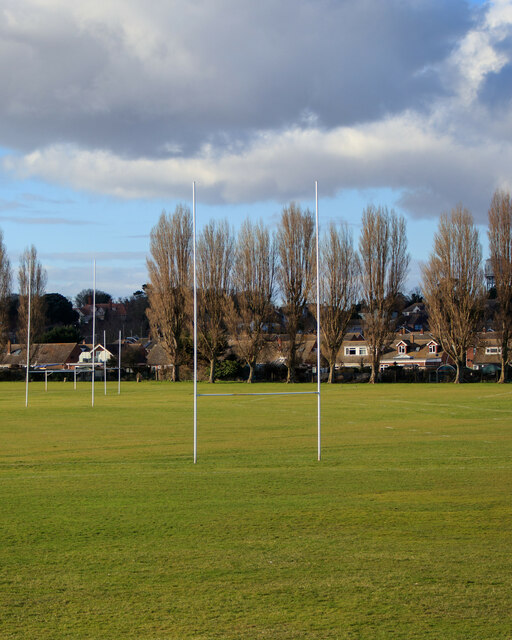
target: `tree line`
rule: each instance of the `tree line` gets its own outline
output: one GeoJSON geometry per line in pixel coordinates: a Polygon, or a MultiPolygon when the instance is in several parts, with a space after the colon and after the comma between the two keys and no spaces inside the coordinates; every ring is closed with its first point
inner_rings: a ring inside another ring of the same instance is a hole
{"type": "MultiPolygon", "coordinates": [[[[31,306],[30,343],[76,342],[84,338],[92,340],[89,327],[79,327],[79,314],[75,309],[71,300],[59,293],[46,293],[47,274],[38,257],[36,249],[33,245],[25,250],[21,256],[15,278],[8,257],[1,230],[0,231],[0,348],[3,348],[9,339],[25,344],[28,337],[28,297],[29,289],[31,306]],[[14,278],[16,279],[19,293],[12,292],[14,278]]],[[[149,327],[146,315],[147,299],[145,292],[141,290],[122,300],[128,319],[122,322],[113,315],[104,317],[102,326],[113,339],[117,339],[118,331],[122,328],[142,335],[149,327]]],[[[74,301],[76,308],[83,308],[93,300],[93,289],[82,289],[75,297],[74,301]]],[[[95,296],[97,305],[112,302],[113,298],[109,293],[96,289],[95,296]]]]}
{"type": "MultiPolygon", "coordinates": [[[[209,365],[210,382],[214,382],[216,365],[231,340],[233,349],[249,368],[248,383],[253,380],[255,366],[275,327],[284,335],[281,346],[287,369],[287,383],[295,380],[308,312],[316,313],[314,302],[316,270],[315,227],[312,213],[295,202],[283,208],[276,231],[271,232],[263,223],[246,220],[235,235],[226,221],[210,221],[197,238],[198,348],[200,355],[209,365]]],[[[358,303],[368,349],[371,368],[370,382],[376,382],[382,353],[392,340],[396,329],[396,314],[409,265],[405,219],[393,211],[371,205],[364,210],[357,249],[348,224],[331,224],[320,239],[321,253],[320,277],[321,349],[332,381],[337,356],[350,320],[358,303]]],[[[441,215],[430,258],[423,267],[421,289],[430,318],[430,330],[457,367],[456,382],[462,381],[466,350],[474,345],[486,298],[482,266],[482,252],[477,229],[469,211],[460,205],[441,215]]],[[[149,304],[148,315],[153,337],[160,342],[173,366],[173,380],[179,380],[180,366],[189,361],[192,309],[192,222],[190,209],[180,204],[172,214],[163,213],[150,235],[150,255],[147,261],[149,280],[147,291],[149,304]]],[[[496,191],[489,209],[489,239],[497,302],[496,328],[501,340],[502,381],[510,358],[512,331],[512,205],[509,193],[496,191]]]]}
{"type": "MultiPolygon", "coordinates": [[[[210,381],[214,383],[217,364],[228,348],[228,342],[249,370],[248,382],[253,382],[255,367],[271,339],[278,338],[287,371],[287,382],[295,382],[306,330],[315,333],[307,321],[316,315],[315,284],[316,275],[315,226],[312,212],[293,202],[283,208],[276,230],[272,231],[261,222],[246,220],[235,234],[226,220],[208,222],[197,238],[198,346],[200,356],[209,366],[210,381]]],[[[381,356],[394,338],[396,319],[409,264],[405,218],[383,207],[370,205],[364,210],[357,247],[349,225],[331,223],[320,238],[320,278],[321,354],[329,369],[329,382],[333,381],[336,358],[351,318],[359,312],[371,367],[370,383],[377,380],[381,356]]],[[[482,249],[471,213],[460,204],[441,216],[430,256],[422,270],[421,292],[428,312],[431,333],[457,367],[456,382],[461,382],[467,349],[474,346],[483,315],[486,296],[482,266],[482,249]]],[[[143,291],[134,293],[134,306],[142,317],[146,312],[153,339],[161,344],[172,366],[173,381],[180,379],[180,367],[190,361],[192,324],[192,220],[189,208],[179,204],[172,214],[163,212],[150,234],[150,249],[147,261],[149,281],[143,291]]],[[[488,228],[489,248],[496,295],[495,332],[501,343],[501,382],[505,381],[506,367],[512,356],[512,203],[510,193],[497,190],[490,203],[488,228]]],[[[26,338],[29,282],[31,293],[31,341],[37,341],[44,329],[46,276],[33,245],[22,254],[18,271],[18,334],[23,342],[26,338]]],[[[12,277],[11,269],[0,231],[0,339],[3,344],[8,338],[12,277]]],[[[90,292],[84,290],[78,296],[85,305],[90,292]]]]}

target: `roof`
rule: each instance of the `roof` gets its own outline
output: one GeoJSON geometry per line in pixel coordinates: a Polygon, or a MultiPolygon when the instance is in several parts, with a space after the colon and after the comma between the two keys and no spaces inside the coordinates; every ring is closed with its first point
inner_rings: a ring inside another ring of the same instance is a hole
{"type": "MultiPolygon", "coordinates": [[[[47,344],[34,344],[31,348],[31,352],[30,361],[31,365],[61,365],[77,362],[80,352],[78,343],[49,343],[47,344]]],[[[27,358],[26,345],[18,344],[10,344],[2,353],[0,357],[0,366],[25,366],[27,358]]]]}

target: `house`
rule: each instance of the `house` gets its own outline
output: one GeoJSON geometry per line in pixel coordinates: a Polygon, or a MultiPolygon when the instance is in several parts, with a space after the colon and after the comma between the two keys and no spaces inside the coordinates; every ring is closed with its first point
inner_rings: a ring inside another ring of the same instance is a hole
{"type": "Polygon", "coordinates": [[[79,367],[90,366],[92,362],[99,364],[105,364],[110,359],[115,357],[114,353],[101,344],[95,345],[82,343],[79,345],[80,353],[76,366],[79,367]]]}
{"type": "Polygon", "coordinates": [[[418,334],[412,333],[398,334],[396,339],[390,348],[383,353],[380,363],[380,369],[383,370],[391,366],[399,366],[405,368],[434,369],[446,363],[447,357],[440,345],[431,335],[421,332],[418,334]]]}
{"type": "MultiPolygon", "coordinates": [[[[427,369],[436,368],[446,362],[447,358],[440,345],[431,335],[422,331],[418,333],[407,332],[403,328],[400,333],[396,334],[391,344],[382,354],[379,369],[383,370],[391,366],[398,366],[406,368],[414,368],[427,369]]],[[[366,366],[370,364],[369,349],[363,334],[349,334],[345,337],[338,355],[338,366],[345,367],[355,367],[366,366]]]]}
{"type": "Polygon", "coordinates": [[[92,321],[94,309],[95,311],[95,319],[100,323],[110,319],[117,319],[121,322],[125,321],[127,317],[127,311],[125,305],[122,303],[115,303],[111,302],[105,303],[98,303],[93,306],[92,302],[81,307],[75,309],[79,315],[79,320],[80,324],[88,324],[92,321]]]}
{"type": "Polygon", "coordinates": [[[362,333],[358,332],[359,333],[350,333],[346,334],[341,347],[338,353],[337,361],[339,366],[344,367],[357,367],[367,365],[369,364],[369,351],[368,346],[362,333]]]}
{"type": "MultiPolygon", "coordinates": [[[[81,354],[80,345],[76,343],[49,343],[47,344],[36,344],[32,345],[30,351],[30,366],[34,368],[39,368],[51,370],[72,369],[77,365],[81,354]]],[[[26,367],[27,357],[26,345],[18,344],[12,344],[9,340],[5,350],[0,357],[0,368],[7,368],[26,367]]]]}
{"type": "Polygon", "coordinates": [[[429,327],[428,316],[425,304],[421,302],[417,302],[410,305],[403,310],[397,324],[399,330],[403,329],[407,333],[427,331],[429,327]]]}
{"type": "Polygon", "coordinates": [[[466,355],[466,366],[471,369],[476,370],[480,370],[491,373],[501,368],[501,350],[500,337],[496,333],[484,331],[477,335],[477,341],[475,346],[468,349],[466,355]]]}

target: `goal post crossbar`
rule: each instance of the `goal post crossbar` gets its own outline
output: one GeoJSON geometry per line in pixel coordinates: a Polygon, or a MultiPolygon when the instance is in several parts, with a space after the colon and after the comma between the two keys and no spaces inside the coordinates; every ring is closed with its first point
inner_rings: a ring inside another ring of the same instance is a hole
{"type": "Polygon", "coordinates": [[[215,397],[238,396],[272,396],[295,395],[318,395],[318,391],[309,391],[305,392],[259,392],[221,393],[217,393],[197,394],[197,397],[215,397]]]}
{"type": "Polygon", "coordinates": [[[193,358],[194,362],[193,371],[194,394],[193,419],[193,463],[197,463],[197,397],[266,396],[303,395],[317,395],[317,460],[321,461],[321,375],[320,360],[321,356],[320,305],[320,278],[319,225],[318,200],[318,182],[315,180],[315,223],[316,231],[315,235],[316,255],[316,282],[317,334],[316,339],[317,361],[316,365],[317,379],[317,390],[304,392],[258,392],[218,393],[198,394],[197,389],[197,374],[198,366],[197,343],[197,268],[196,245],[196,185],[195,180],[192,185],[193,241],[193,337],[194,351],[193,358]]]}

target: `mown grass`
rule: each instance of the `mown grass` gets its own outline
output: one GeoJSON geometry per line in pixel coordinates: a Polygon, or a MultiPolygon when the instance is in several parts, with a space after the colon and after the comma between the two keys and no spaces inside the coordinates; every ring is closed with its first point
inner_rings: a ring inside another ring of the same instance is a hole
{"type": "MultiPolygon", "coordinates": [[[[192,384],[158,383],[125,384],[119,397],[113,384],[106,399],[98,384],[94,410],[90,406],[90,386],[83,383],[75,393],[69,383],[50,383],[48,394],[41,383],[31,383],[29,409],[24,408],[24,386],[16,383],[0,384],[0,521],[0,638],[93,638],[164,639],[267,638],[283,639],[372,638],[511,638],[512,582],[512,506],[512,388],[498,385],[346,385],[323,389],[323,458],[316,462],[316,400],[314,396],[199,398],[199,464],[192,465],[192,384]]],[[[283,385],[254,385],[252,390],[283,390],[283,385]]],[[[226,384],[217,388],[240,390],[240,386],[226,384]]]]}

